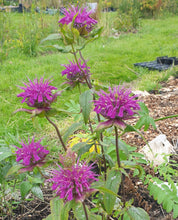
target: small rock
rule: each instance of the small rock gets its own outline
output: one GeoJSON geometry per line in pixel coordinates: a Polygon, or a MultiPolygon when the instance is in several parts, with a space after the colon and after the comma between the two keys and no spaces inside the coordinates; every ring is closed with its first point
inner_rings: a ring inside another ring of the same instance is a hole
{"type": "MultiPolygon", "coordinates": [[[[166,135],[163,134],[159,135],[151,141],[149,143],[150,148],[146,145],[139,151],[145,155],[146,159],[153,163],[154,166],[162,164],[164,161],[165,163],[165,158],[164,160],[165,155],[167,155],[174,152],[174,148],[173,147],[168,140],[167,141],[166,135]],[[151,150],[149,149],[151,148],[151,150]]],[[[169,156],[167,156],[168,161],[169,160],[169,156]]]]}

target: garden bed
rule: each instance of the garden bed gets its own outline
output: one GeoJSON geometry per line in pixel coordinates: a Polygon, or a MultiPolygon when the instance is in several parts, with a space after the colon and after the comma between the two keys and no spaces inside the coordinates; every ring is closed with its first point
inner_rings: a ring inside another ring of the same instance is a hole
{"type": "MultiPolygon", "coordinates": [[[[132,204],[136,207],[140,207],[148,212],[151,220],[172,220],[172,213],[167,214],[163,209],[161,205],[157,204],[153,197],[149,195],[149,191],[147,189],[147,185],[143,185],[139,178],[133,177],[132,171],[128,175],[133,178],[125,178],[124,184],[125,194],[121,196],[123,200],[128,201],[129,199],[134,198],[134,203],[132,204]]],[[[149,109],[151,116],[155,119],[159,117],[162,117],[175,114],[177,113],[177,100],[178,86],[177,88],[178,79],[172,78],[167,82],[162,84],[163,88],[159,90],[158,94],[148,94],[145,96],[140,97],[145,103],[149,109]]],[[[36,198],[31,200],[27,201],[22,202],[13,212],[13,216],[11,215],[4,216],[4,218],[0,218],[2,220],[12,220],[41,220],[46,217],[50,214],[50,207],[49,203],[52,196],[52,192],[49,185],[45,184],[44,188],[43,186],[44,202],[36,198]]],[[[173,147],[178,154],[177,137],[177,122],[175,118],[156,122],[158,129],[157,131],[151,128],[143,134],[147,141],[151,140],[161,133],[165,134],[170,143],[175,146],[173,147]]],[[[137,146],[138,150],[142,148],[145,144],[142,140],[137,134],[131,132],[122,138],[132,146],[137,146]]],[[[159,177],[159,174],[155,174],[152,168],[148,165],[144,165],[144,169],[146,173],[155,176],[159,177]]],[[[178,158],[177,153],[171,157],[178,163],[178,158]]],[[[90,200],[86,200],[86,203],[91,207],[90,200]]],[[[70,219],[73,219],[72,213],[70,219]]],[[[130,122],[134,123],[134,119],[130,122]]],[[[114,220],[117,218],[109,218],[114,220]]]]}

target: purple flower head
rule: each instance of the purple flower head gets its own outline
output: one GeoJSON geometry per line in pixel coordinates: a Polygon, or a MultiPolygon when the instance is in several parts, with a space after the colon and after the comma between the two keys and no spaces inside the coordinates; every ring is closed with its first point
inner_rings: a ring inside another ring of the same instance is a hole
{"type": "Polygon", "coordinates": [[[56,195],[59,196],[65,200],[66,202],[71,200],[82,201],[84,200],[86,196],[95,191],[96,190],[91,188],[91,184],[95,181],[98,181],[98,179],[94,177],[97,175],[91,171],[93,165],[87,166],[85,162],[84,164],[80,165],[78,160],[77,163],[70,168],[63,168],[59,166],[59,170],[55,170],[51,171],[53,176],[52,178],[47,181],[54,183],[53,184],[51,189],[56,191],[56,195]]]}
{"type": "Polygon", "coordinates": [[[20,88],[25,91],[17,95],[17,97],[21,97],[23,98],[21,102],[22,103],[26,102],[29,107],[34,107],[40,109],[49,109],[51,103],[55,101],[58,95],[60,95],[60,93],[58,92],[54,94],[52,94],[52,90],[57,90],[57,88],[53,86],[50,85],[51,81],[49,79],[47,80],[42,79],[44,78],[40,78],[40,80],[36,79],[33,81],[32,82],[30,79],[28,83],[24,83],[25,86],[20,87],[20,88]]]}
{"type": "Polygon", "coordinates": [[[66,84],[67,83],[73,87],[74,87],[79,83],[84,83],[86,82],[86,78],[90,77],[89,76],[89,69],[91,69],[84,64],[86,63],[81,64],[81,60],[79,58],[78,62],[79,66],[73,61],[74,62],[70,61],[68,62],[71,64],[64,65],[63,63],[62,67],[63,65],[66,69],[61,72],[62,76],[66,75],[67,79],[67,80],[66,84]],[[80,69],[79,67],[80,65],[80,69]]]}
{"type": "Polygon", "coordinates": [[[80,8],[77,6],[78,7],[71,6],[68,11],[66,10],[64,10],[64,14],[65,16],[61,19],[59,21],[60,25],[61,23],[62,25],[71,23],[73,20],[74,16],[76,16],[75,19],[74,24],[74,28],[78,29],[81,35],[85,35],[85,34],[90,32],[93,28],[94,25],[97,24],[97,21],[94,19],[90,17],[92,11],[87,12],[87,7],[78,9],[80,8]]]}
{"type": "Polygon", "coordinates": [[[29,143],[27,143],[23,141],[20,143],[22,147],[22,148],[15,146],[18,150],[14,153],[16,153],[16,160],[17,162],[21,161],[21,164],[26,167],[22,169],[20,170],[24,172],[27,171],[31,171],[36,166],[42,166],[45,162],[44,160],[47,155],[48,153],[49,155],[49,151],[47,150],[40,144],[41,140],[37,142],[34,141],[34,137],[31,142],[28,139],[29,143]]]}
{"type": "Polygon", "coordinates": [[[95,105],[94,111],[98,114],[100,114],[107,119],[109,119],[105,122],[101,122],[98,127],[98,128],[109,127],[113,125],[124,127],[125,127],[124,119],[125,120],[127,120],[133,118],[134,114],[137,114],[137,112],[140,108],[139,103],[138,105],[139,100],[134,99],[139,96],[136,95],[132,96],[129,95],[132,93],[130,89],[125,89],[124,87],[120,88],[118,85],[118,87],[114,87],[113,90],[109,87],[109,93],[107,93],[102,90],[98,93],[96,93],[100,96],[98,100],[94,100],[94,107],[95,105]]]}

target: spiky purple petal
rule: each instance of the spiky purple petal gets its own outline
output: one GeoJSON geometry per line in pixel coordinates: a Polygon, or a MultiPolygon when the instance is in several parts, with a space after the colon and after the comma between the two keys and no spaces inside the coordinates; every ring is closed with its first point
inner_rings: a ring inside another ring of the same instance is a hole
{"type": "Polygon", "coordinates": [[[71,64],[65,64],[67,65],[62,64],[62,66],[66,67],[64,68],[66,69],[61,72],[62,76],[66,75],[67,79],[67,81],[66,83],[70,84],[73,88],[76,84],[80,83],[84,83],[86,82],[86,78],[90,77],[89,76],[89,71],[90,67],[86,66],[86,64],[84,63],[82,64],[80,59],[78,60],[78,64],[73,61],[74,62],[70,61],[68,62],[71,64]]]}
{"type": "Polygon", "coordinates": [[[73,20],[74,16],[76,16],[75,19],[74,23],[74,27],[77,29],[82,29],[80,28],[86,27],[87,32],[90,32],[92,30],[93,26],[97,24],[97,21],[89,16],[93,13],[91,11],[87,12],[87,8],[81,8],[79,9],[78,5],[77,7],[71,6],[68,10],[64,10],[64,14],[65,16],[61,19],[60,19],[58,23],[62,24],[62,25],[71,23],[73,20]]]}
{"type": "Polygon", "coordinates": [[[41,140],[36,142],[34,141],[34,137],[31,141],[31,143],[29,139],[29,143],[23,141],[20,143],[22,147],[22,148],[15,146],[18,150],[15,152],[16,156],[16,160],[17,162],[21,162],[22,165],[25,166],[24,170],[28,171],[33,169],[36,166],[41,166],[44,162],[45,157],[49,154],[49,151],[44,148],[45,147],[41,145],[41,140]]]}
{"type": "Polygon", "coordinates": [[[41,80],[35,79],[33,80],[35,81],[31,81],[30,78],[28,83],[24,83],[25,86],[21,86],[20,88],[25,91],[17,95],[17,97],[21,97],[23,98],[21,102],[21,103],[26,102],[29,107],[33,107],[41,109],[48,108],[49,108],[51,103],[54,102],[58,95],[60,95],[60,93],[58,92],[54,94],[52,92],[53,90],[57,90],[57,88],[53,86],[50,85],[51,81],[52,80],[45,80],[42,78],[39,79],[41,80]]]}
{"type": "Polygon", "coordinates": [[[141,109],[140,108],[139,103],[138,105],[139,100],[135,99],[137,96],[131,96],[131,92],[132,93],[130,89],[125,89],[123,86],[121,89],[119,85],[118,87],[114,87],[112,90],[109,86],[109,91],[107,94],[105,91],[101,90],[101,91],[97,93],[99,97],[99,99],[93,101],[95,106],[94,111],[98,114],[100,114],[107,119],[108,119],[108,121],[100,123],[97,128],[104,128],[104,126],[109,127],[113,125],[124,127],[125,127],[124,119],[125,120],[127,120],[133,118],[134,114],[137,114],[137,111],[141,109]]]}
{"type": "Polygon", "coordinates": [[[59,196],[67,201],[74,200],[79,201],[77,200],[83,201],[87,195],[91,193],[96,190],[91,188],[91,184],[95,181],[99,181],[98,180],[95,176],[97,175],[91,171],[93,165],[87,166],[86,163],[80,165],[78,160],[77,164],[74,165],[70,168],[63,168],[59,166],[59,170],[55,170],[51,171],[53,177],[50,179],[48,181],[53,183],[52,188],[56,193],[57,196],[59,196]]]}

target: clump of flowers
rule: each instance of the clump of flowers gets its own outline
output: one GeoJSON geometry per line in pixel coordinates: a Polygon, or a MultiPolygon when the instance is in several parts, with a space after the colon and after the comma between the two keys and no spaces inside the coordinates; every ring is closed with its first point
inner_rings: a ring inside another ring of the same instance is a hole
{"type": "Polygon", "coordinates": [[[63,168],[58,165],[59,169],[60,170],[55,170],[51,171],[53,176],[53,177],[48,180],[48,181],[53,183],[52,187],[53,188],[51,189],[56,191],[56,195],[63,199],[67,202],[72,200],[81,201],[83,202],[86,197],[90,194],[96,190],[92,188],[91,189],[91,185],[94,181],[98,181],[97,177],[96,179],[96,174],[91,171],[93,167],[92,163],[89,167],[86,163],[82,164],[80,164],[78,160],[77,163],[69,168],[63,168]]]}
{"type": "Polygon", "coordinates": [[[134,114],[137,114],[137,111],[141,109],[138,103],[140,101],[136,99],[139,96],[135,95],[131,95],[132,93],[130,89],[125,89],[123,86],[121,89],[119,85],[118,87],[114,87],[112,90],[109,86],[109,93],[106,93],[106,92],[102,90],[98,93],[99,99],[93,101],[95,106],[94,111],[99,114],[100,114],[107,119],[109,119],[105,122],[101,122],[98,126],[98,130],[105,127],[109,127],[113,125],[118,126],[125,127],[125,122],[123,121],[133,118],[134,114]]]}
{"type": "Polygon", "coordinates": [[[29,171],[33,170],[34,167],[38,166],[38,167],[43,165],[46,162],[44,161],[45,157],[49,154],[49,151],[45,149],[45,147],[41,145],[41,140],[40,140],[36,142],[34,141],[34,137],[31,141],[29,140],[28,139],[29,143],[27,143],[24,141],[23,141],[20,143],[22,147],[22,148],[15,146],[18,150],[15,152],[16,156],[16,160],[17,162],[21,161],[21,164],[26,168],[22,168],[21,171],[29,171]]]}
{"type": "Polygon", "coordinates": [[[62,76],[66,75],[67,79],[67,82],[65,82],[73,87],[77,85],[79,83],[86,83],[86,78],[88,78],[89,73],[89,69],[90,69],[84,62],[82,65],[80,58],[78,61],[78,64],[73,61],[74,62],[70,61],[68,62],[71,63],[66,65],[62,64],[66,69],[61,72],[62,76]]]}
{"type": "Polygon", "coordinates": [[[41,80],[35,79],[34,80],[34,81],[29,80],[29,82],[28,83],[24,83],[25,86],[20,86],[21,89],[25,91],[17,95],[17,97],[21,97],[23,98],[21,102],[22,103],[26,102],[29,107],[34,107],[40,109],[47,109],[50,107],[51,103],[55,101],[58,95],[60,95],[59,91],[54,94],[52,92],[53,90],[57,90],[57,88],[53,86],[50,85],[51,81],[52,80],[45,80],[42,78],[39,79],[41,80]]]}
{"type": "Polygon", "coordinates": [[[66,10],[64,10],[64,14],[65,16],[61,19],[59,21],[60,24],[65,25],[63,24],[68,24],[72,22],[74,18],[74,16],[76,16],[74,22],[74,28],[78,29],[81,35],[83,34],[81,33],[85,34],[85,29],[88,34],[93,28],[93,26],[97,24],[97,21],[89,16],[93,13],[91,11],[87,12],[87,7],[82,8],[71,6],[68,11],[66,10]]]}

